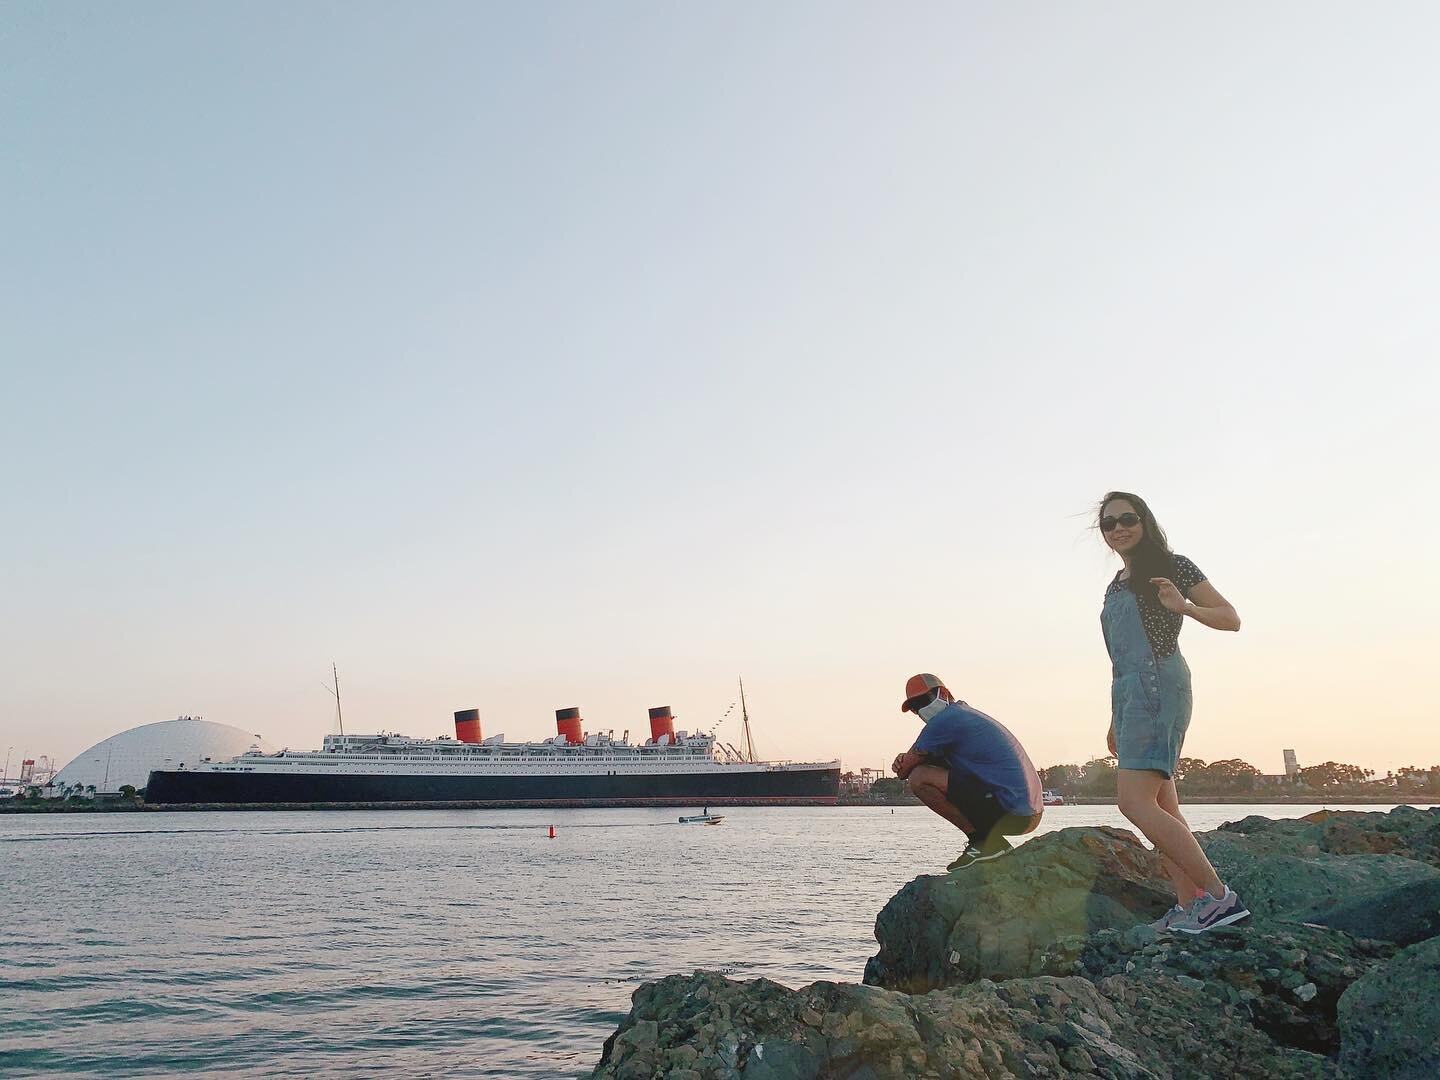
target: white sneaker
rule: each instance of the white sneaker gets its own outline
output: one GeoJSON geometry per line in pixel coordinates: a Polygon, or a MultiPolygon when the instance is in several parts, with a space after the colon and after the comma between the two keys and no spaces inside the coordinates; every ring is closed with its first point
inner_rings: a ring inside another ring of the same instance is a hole
{"type": "Polygon", "coordinates": [[[1150,928],[1162,933],[1170,930],[1174,922],[1187,913],[1187,909],[1178,903],[1160,918],[1149,924],[1150,928]]]}
{"type": "Polygon", "coordinates": [[[1172,921],[1169,929],[1195,935],[1248,918],[1251,913],[1235,892],[1227,887],[1219,900],[1209,894],[1199,898],[1183,916],[1172,921]]]}

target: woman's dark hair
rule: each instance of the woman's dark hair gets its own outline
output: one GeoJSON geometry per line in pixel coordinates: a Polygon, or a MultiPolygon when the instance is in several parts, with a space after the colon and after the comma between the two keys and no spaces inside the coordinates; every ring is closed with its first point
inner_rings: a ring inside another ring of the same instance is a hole
{"type": "Polygon", "coordinates": [[[1173,580],[1176,572],[1173,553],[1170,549],[1166,535],[1146,502],[1136,494],[1122,491],[1111,491],[1101,500],[1096,513],[1097,526],[1106,505],[1115,500],[1124,500],[1129,502],[1141,519],[1143,534],[1131,557],[1129,587],[1136,596],[1158,604],[1158,588],[1150,583],[1151,577],[1164,577],[1173,580]]]}

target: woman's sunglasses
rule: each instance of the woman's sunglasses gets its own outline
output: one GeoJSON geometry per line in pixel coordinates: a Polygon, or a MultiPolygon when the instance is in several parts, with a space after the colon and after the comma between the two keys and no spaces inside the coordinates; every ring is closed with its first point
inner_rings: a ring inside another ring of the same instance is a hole
{"type": "Polygon", "coordinates": [[[1117,516],[1105,516],[1100,519],[1099,526],[1103,532],[1112,532],[1118,524],[1127,528],[1132,528],[1140,523],[1140,518],[1136,513],[1127,512],[1117,516]]]}

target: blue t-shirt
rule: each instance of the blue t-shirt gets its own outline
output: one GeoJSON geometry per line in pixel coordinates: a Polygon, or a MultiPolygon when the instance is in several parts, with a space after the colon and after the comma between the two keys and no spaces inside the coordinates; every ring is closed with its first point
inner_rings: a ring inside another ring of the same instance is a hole
{"type": "Polygon", "coordinates": [[[926,724],[913,746],[914,751],[944,757],[951,770],[958,770],[995,794],[996,800],[1006,812],[1031,817],[1042,812],[1042,795],[1039,777],[1030,759],[1017,739],[999,721],[959,701],[948,706],[926,724]]]}

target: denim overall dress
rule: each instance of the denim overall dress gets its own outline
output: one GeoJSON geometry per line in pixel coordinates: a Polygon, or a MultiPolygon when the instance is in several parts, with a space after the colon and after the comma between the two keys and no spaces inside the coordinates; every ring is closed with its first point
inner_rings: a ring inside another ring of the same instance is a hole
{"type": "Polygon", "coordinates": [[[1191,717],[1193,702],[1190,669],[1178,649],[1168,656],[1158,659],[1152,650],[1142,622],[1138,601],[1130,587],[1122,586],[1107,592],[1101,615],[1102,629],[1112,665],[1112,720],[1118,751],[1118,767],[1122,769],[1152,770],[1172,778],[1191,717]]]}

